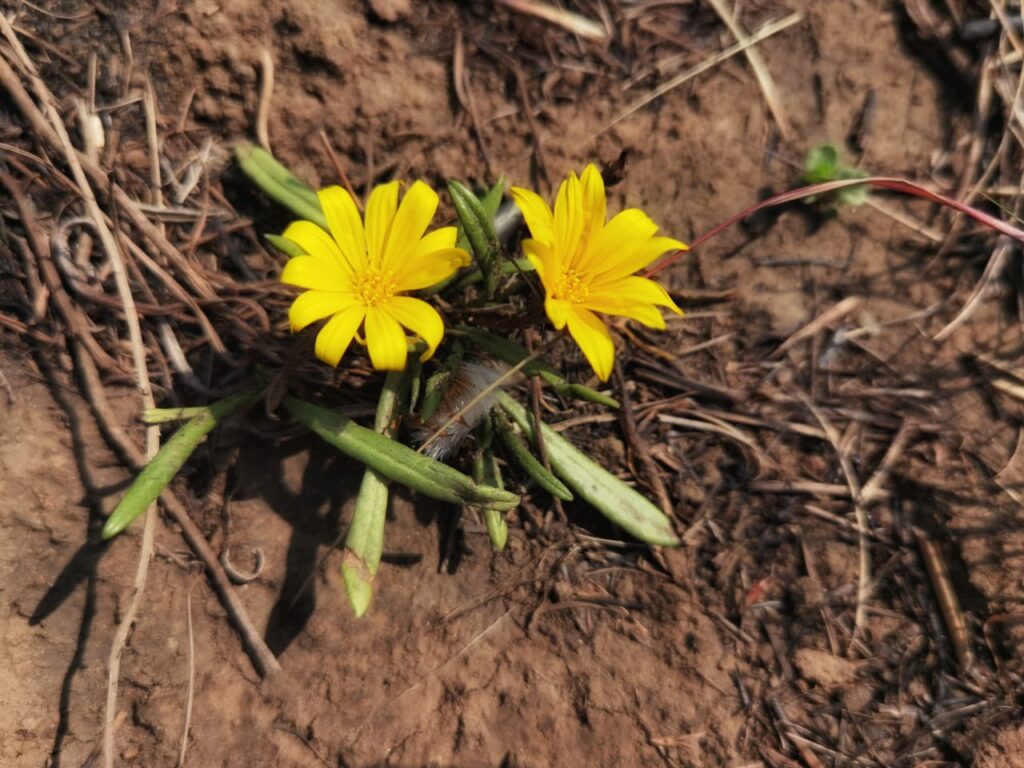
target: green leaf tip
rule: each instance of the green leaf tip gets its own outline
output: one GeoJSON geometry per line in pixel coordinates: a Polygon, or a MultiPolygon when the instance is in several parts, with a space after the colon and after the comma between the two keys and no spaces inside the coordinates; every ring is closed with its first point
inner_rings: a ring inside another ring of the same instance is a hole
{"type": "Polygon", "coordinates": [[[154,503],[201,442],[224,418],[239,408],[252,403],[258,399],[258,392],[248,391],[224,399],[207,406],[191,410],[195,415],[176,431],[138,475],[103,526],[101,534],[104,540],[109,540],[125,530],[154,503]]]}
{"type": "MultiPolygon", "coordinates": [[[[542,423],[541,428],[545,445],[551,465],[560,478],[580,496],[610,520],[641,541],[656,545],[675,547],[682,543],[674,533],[670,519],[647,498],[610,473],[574,446],[560,434],[542,423]]],[[[533,423],[525,409],[505,392],[498,394],[498,403],[530,438],[533,434],[533,423]]]]}
{"type": "Polygon", "coordinates": [[[248,143],[242,143],[234,146],[234,154],[240,168],[252,182],[272,199],[290,210],[300,218],[314,222],[327,231],[328,225],[320,205],[316,191],[301,181],[287,168],[261,147],[248,143]]]}

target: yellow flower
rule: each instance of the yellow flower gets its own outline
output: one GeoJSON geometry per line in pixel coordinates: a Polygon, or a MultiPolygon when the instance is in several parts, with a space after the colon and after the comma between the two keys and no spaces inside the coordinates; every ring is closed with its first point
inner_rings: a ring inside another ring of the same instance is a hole
{"type": "Polygon", "coordinates": [[[336,185],[317,192],[330,232],[309,221],[296,221],[282,235],[305,252],[288,260],[280,280],[307,290],[295,299],[288,314],[293,333],[325,318],[330,318],[316,336],[315,351],[317,358],[336,367],[353,339],[367,346],[372,364],[378,370],[402,370],[406,364],[408,341],[403,326],[427,343],[424,360],[432,356],[444,335],[443,321],[435,309],[423,301],[400,293],[431,287],[469,263],[469,253],[456,247],[457,228],[447,226],[424,234],[436,211],[439,196],[426,184],[418,180],[409,189],[398,206],[399,183],[395,181],[374,188],[367,203],[364,223],[349,193],[336,185]]]}
{"type": "Polygon", "coordinates": [[[594,165],[590,163],[579,178],[573,171],[561,185],[555,203],[554,213],[540,196],[530,190],[514,187],[509,192],[522,212],[532,237],[522,242],[525,255],[537,270],[546,292],[545,309],[556,329],[567,327],[602,382],[609,378],[614,364],[614,347],[610,331],[597,313],[628,317],[654,328],[665,329],[665,322],[657,307],[662,305],[682,316],[681,311],[661,286],[652,280],[634,275],[667,251],[688,249],[685,243],[668,237],[654,237],[659,227],[639,209],[626,209],[606,222],[606,197],[602,177],[594,165]]]}

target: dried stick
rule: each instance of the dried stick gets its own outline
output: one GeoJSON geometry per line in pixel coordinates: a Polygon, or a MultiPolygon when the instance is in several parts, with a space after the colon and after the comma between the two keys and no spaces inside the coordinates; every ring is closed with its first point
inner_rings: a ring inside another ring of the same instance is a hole
{"type": "Polygon", "coordinates": [[[465,57],[462,30],[456,35],[453,52],[453,82],[456,95],[461,105],[470,117],[481,154],[490,176],[494,176],[494,166],[482,125],[470,85],[469,71],[464,64],[465,57]]]}
{"type": "Polygon", "coordinates": [[[983,274],[972,291],[971,295],[955,318],[933,336],[933,341],[940,342],[946,340],[962,325],[971,319],[980,307],[996,280],[1002,273],[1014,249],[1014,241],[1003,235],[999,240],[994,251],[990,257],[983,274]]]}
{"type": "MultiPolygon", "coordinates": [[[[147,140],[150,154],[150,179],[152,195],[151,203],[160,208],[163,204],[161,171],[160,164],[160,147],[157,129],[157,105],[152,83],[147,76],[143,99],[147,140]]],[[[162,234],[166,232],[161,222],[157,224],[162,234]]]]}
{"type": "Polygon", "coordinates": [[[767,23],[756,33],[748,37],[744,36],[741,40],[656,88],[652,92],[636,101],[603,126],[587,143],[591,142],[617,124],[645,106],[722,62],[741,52],[746,51],[763,40],[803,20],[803,14],[798,12],[777,21],[767,23]]]}
{"type": "Polygon", "coordinates": [[[545,183],[549,186],[551,185],[551,176],[549,172],[548,165],[540,130],[534,117],[531,103],[527,89],[525,79],[517,63],[513,61],[511,65],[513,74],[516,81],[517,91],[523,106],[523,114],[532,135],[534,144],[534,149],[539,169],[545,183]]]}
{"type": "Polygon", "coordinates": [[[7,376],[4,374],[2,369],[0,369],[0,388],[2,388],[7,398],[8,405],[14,405],[17,401],[13,389],[7,376]]]}
{"type": "Polygon", "coordinates": [[[862,488],[859,499],[861,504],[868,505],[885,495],[882,487],[890,475],[892,468],[903,455],[917,431],[917,425],[908,420],[903,422],[894,439],[879,465],[862,488]]]}
{"type": "Polygon", "coordinates": [[[620,365],[614,368],[615,384],[619,392],[621,424],[627,440],[634,454],[642,464],[649,485],[657,498],[659,505],[667,516],[673,518],[673,507],[662,476],[649,452],[646,442],[637,429],[636,420],[629,395],[626,388],[620,365]]]}
{"type": "Polygon", "coordinates": [[[520,13],[533,16],[556,25],[582,38],[599,42],[608,40],[609,34],[603,24],[574,12],[537,0],[497,0],[502,4],[520,13]]]}
{"type": "Polygon", "coordinates": [[[187,697],[181,746],[177,763],[177,768],[184,768],[190,726],[193,708],[194,698],[195,666],[194,637],[191,596],[194,583],[187,595],[188,660],[188,676],[187,697]]]}
{"type": "MultiPolygon", "coordinates": [[[[753,47],[748,47],[744,52],[756,76],[763,93],[765,100],[777,123],[783,139],[787,139],[791,132],[789,121],[782,106],[777,88],[768,70],[766,63],[758,50],[753,47]]],[[[723,0],[707,0],[711,6],[722,20],[739,43],[744,43],[749,39],[748,35],[728,8],[723,0]]]]}
{"type": "Polygon", "coordinates": [[[859,576],[853,638],[861,631],[866,615],[866,607],[871,591],[871,558],[869,540],[866,534],[870,524],[865,506],[861,502],[861,487],[847,453],[842,449],[840,433],[825,414],[813,402],[806,394],[798,391],[797,395],[819,423],[836,452],[841,468],[850,490],[858,526],[859,560],[859,576]]]}
{"type": "Polygon", "coordinates": [[[255,131],[258,143],[270,154],[271,151],[268,126],[271,101],[274,84],[274,64],[273,57],[269,49],[263,48],[260,54],[260,62],[261,72],[259,98],[255,126],[255,131]]]}
{"type": "Polygon", "coordinates": [[[748,483],[748,489],[759,493],[784,494],[804,493],[812,495],[835,497],[851,497],[851,492],[849,486],[841,483],[828,483],[806,480],[753,480],[748,483]]]}
{"type": "MultiPolygon", "coordinates": [[[[83,154],[75,152],[83,170],[98,187],[103,188],[109,185],[110,194],[135,228],[165,257],[169,260],[190,285],[203,299],[216,300],[217,295],[207,281],[189,264],[175,247],[145,215],[139,205],[117,184],[110,182],[104,169],[83,154]]],[[[19,77],[4,58],[0,55],[0,82],[34,130],[41,137],[55,150],[62,151],[62,143],[55,129],[49,123],[23,86],[19,77]]],[[[34,89],[41,102],[53,109],[53,97],[28,61],[26,65],[34,89]]],[[[0,14],[0,30],[11,40],[18,41],[5,18],[0,14]]],[[[224,353],[226,349],[217,349],[218,353],[224,353]]],[[[16,50],[22,48],[18,42],[16,50]]]]}
{"type": "Polygon", "coordinates": [[[962,672],[967,672],[974,666],[974,655],[971,647],[970,638],[953,584],[938,546],[921,528],[913,527],[913,533],[916,541],[943,618],[946,624],[958,663],[962,672]]]}
{"type": "Polygon", "coordinates": [[[855,310],[859,309],[864,300],[861,296],[849,296],[840,301],[787,338],[775,351],[771,357],[779,358],[787,351],[802,340],[815,335],[820,331],[838,321],[855,310]]]}
{"type": "Polygon", "coordinates": [[[356,194],[355,190],[336,153],[325,130],[321,129],[319,132],[320,139],[328,158],[332,165],[340,180],[352,198],[360,212],[364,212],[364,206],[360,196],[356,194]]]}

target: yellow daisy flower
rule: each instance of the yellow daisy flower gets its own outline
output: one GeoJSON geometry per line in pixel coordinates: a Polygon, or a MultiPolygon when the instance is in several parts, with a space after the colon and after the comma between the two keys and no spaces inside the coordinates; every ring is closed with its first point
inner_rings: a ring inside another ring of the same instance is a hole
{"type": "Polygon", "coordinates": [[[553,212],[543,198],[529,190],[512,186],[510,194],[522,212],[532,237],[521,242],[525,255],[537,270],[546,292],[545,310],[557,330],[567,327],[602,382],[609,379],[614,363],[614,345],[606,323],[594,313],[628,317],[658,330],[667,327],[657,306],[663,306],[682,316],[681,311],[661,286],[652,280],[634,275],[667,251],[688,249],[686,243],[667,237],[654,237],[659,227],[639,209],[626,209],[606,222],[606,194],[601,173],[590,163],[579,177],[572,171],[560,187],[553,212]]]}
{"type": "Polygon", "coordinates": [[[423,359],[431,357],[444,336],[443,322],[437,311],[423,300],[399,294],[433,286],[470,262],[469,253],[456,247],[457,229],[450,226],[425,233],[436,212],[439,196],[426,184],[418,180],[410,187],[398,205],[399,183],[395,181],[374,188],[366,205],[365,225],[349,193],[337,185],[317,192],[330,232],[305,219],[292,223],[282,235],[305,252],[288,260],[280,280],[306,290],[293,303],[288,314],[293,333],[325,318],[330,318],[316,336],[315,356],[336,367],[353,339],[366,346],[373,366],[379,370],[402,370],[406,365],[408,342],[404,327],[428,344],[423,359]]]}

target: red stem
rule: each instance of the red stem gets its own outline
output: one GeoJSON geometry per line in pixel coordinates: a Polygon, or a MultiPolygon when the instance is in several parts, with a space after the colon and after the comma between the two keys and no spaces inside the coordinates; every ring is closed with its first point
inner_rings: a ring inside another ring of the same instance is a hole
{"type": "MultiPolygon", "coordinates": [[[[886,177],[870,177],[861,179],[841,180],[810,185],[782,193],[749,207],[730,217],[703,234],[691,243],[689,250],[693,250],[725,229],[752,214],[763,209],[776,206],[807,197],[863,184],[892,190],[921,197],[950,207],[1009,237],[1024,243],[1024,231],[985,212],[946,196],[929,190],[921,186],[902,179],[886,177]]],[[[682,257],[685,251],[679,251],[670,255],[645,273],[648,278],[657,274],[682,257]]]]}

